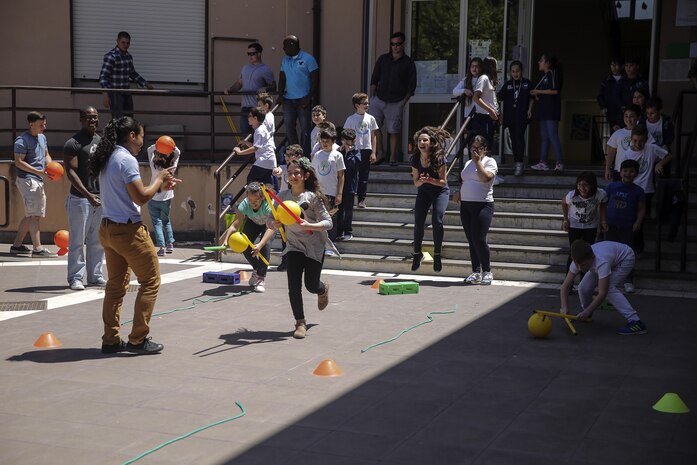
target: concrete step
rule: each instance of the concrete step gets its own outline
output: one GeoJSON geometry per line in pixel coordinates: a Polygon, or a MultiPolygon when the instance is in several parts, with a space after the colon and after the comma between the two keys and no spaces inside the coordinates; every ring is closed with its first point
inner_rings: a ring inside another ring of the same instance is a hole
{"type": "MultiPolygon", "coordinates": [[[[543,245],[553,247],[563,247],[568,246],[568,236],[566,232],[559,230],[519,229],[492,227],[489,232],[488,239],[490,244],[533,245],[543,245]]],[[[379,222],[353,221],[354,236],[362,238],[397,239],[413,239],[413,222],[406,224],[399,224],[379,222]]],[[[466,242],[466,236],[460,224],[452,225],[444,225],[444,236],[446,240],[456,242],[466,242]]],[[[429,225],[425,231],[425,238],[432,238],[432,230],[429,225]]]]}
{"type": "MultiPolygon", "coordinates": [[[[496,210],[504,212],[541,213],[546,213],[550,214],[561,213],[561,200],[548,199],[502,198],[495,198],[495,206],[496,210]]],[[[378,208],[382,207],[389,208],[413,208],[415,201],[415,192],[408,194],[390,194],[369,192],[367,199],[368,206],[378,208]]],[[[459,205],[454,202],[450,202],[448,206],[448,210],[458,211],[459,205]]],[[[354,213],[361,210],[355,209],[354,213]]]]}
{"type": "MultiPolygon", "coordinates": [[[[560,229],[563,217],[561,212],[555,214],[551,213],[531,213],[505,212],[495,211],[492,226],[503,228],[536,229],[560,229]]],[[[407,224],[413,224],[414,218],[414,213],[412,208],[380,208],[366,207],[368,208],[354,210],[354,219],[357,221],[370,221],[375,222],[380,221],[388,223],[407,224]]],[[[444,220],[444,224],[449,225],[461,225],[460,215],[458,210],[449,210],[445,212],[444,220]]],[[[426,224],[430,224],[429,220],[426,224]]]]}
{"type": "MultiPolygon", "coordinates": [[[[555,199],[560,201],[573,187],[573,183],[569,184],[535,184],[513,183],[505,182],[494,187],[494,196],[498,198],[524,198],[547,199],[555,199]]],[[[386,179],[374,183],[371,177],[369,184],[369,191],[393,194],[415,194],[417,189],[413,184],[410,179],[386,179]]],[[[457,185],[458,183],[450,181],[451,188],[457,185]]]]}

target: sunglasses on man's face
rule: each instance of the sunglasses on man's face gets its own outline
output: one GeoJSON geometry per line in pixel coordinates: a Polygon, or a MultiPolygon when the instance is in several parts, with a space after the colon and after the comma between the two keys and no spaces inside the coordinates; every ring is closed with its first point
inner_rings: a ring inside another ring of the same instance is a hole
{"type": "Polygon", "coordinates": [[[247,55],[250,56],[254,56],[258,54],[260,52],[247,52],[247,55]]]}
{"type": "Polygon", "coordinates": [[[395,47],[402,46],[404,42],[391,42],[390,45],[395,47]]]}

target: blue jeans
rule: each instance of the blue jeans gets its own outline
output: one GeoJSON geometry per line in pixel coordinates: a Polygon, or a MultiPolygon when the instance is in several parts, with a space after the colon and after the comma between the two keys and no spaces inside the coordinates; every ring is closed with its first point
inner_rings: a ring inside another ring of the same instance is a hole
{"type": "Polygon", "coordinates": [[[487,239],[488,233],[493,219],[494,211],[494,202],[487,202],[461,201],[460,206],[460,216],[462,225],[468,241],[470,257],[473,272],[491,272],[490,259],[490,251],[487,239]]]}
{"type": "Polygon", "coordinates": [[[69,224],[69,241],[67,281],[70,285],[75,281],[84,282],[85,274],[89,283],[95,283],[98,279],[103,278],[102,265],[104,258],[104,251],[99,239],[99,230],[102,213],[102,207],[93,207],[87,199],[69,194],[66,200],[66,208],[69,224]],[[83,246],[86,245],[86,255],[83,246]]]}
{"type": "Polygon", "coordinates": [[[310,138],[312,121],[311,118],[311,105],[301,106],[301,99],[283,99],[284,117],[284,122],[286,129],[288,145],[297,144],[301,145],[305,154],[309,154],[312,148],[310,145],[310,138]],[[297,133],[297,122],[300,126],[300,134],[297,133]]]}
{"type": "Polygon", "coordinates": [[[171,199],[164,201],[150,200],[148,203],[148,210],[152,220],[156,244],[159,247],[164,247],[175,242],[174,240],[170,217],[171,199]]]}
{"type": "Polygon", "coordinates": [[[123,116],[133,116],[134,106],[132,94],[128,93],[109,93],[110,105],[110,111],[113,119],[123,116]]]}
{"type": "Polygon", "coordinates": [[[547,162],[547,154],[550,143],[555,154],[557,163],[562,163],[562,155],[561,144],[558,133],[559,122],[555,120],[540,120],[539,123],[540,127],[541,143],[540,161],[547,162]]]}
{"type": "Polygon", "coordinates": [[[439,189],[428,186],[423,186],[418,189],[414,209],[415,218],[414,237],[413,245],[414,253],[420,253],[422,249],[423,238],[425,229],[425,223],[428,211],[432,208],[432,222],[434,249],[434,254],[440,254],[442,249],[442,244],[444,236],[444,215],[448,204],[450,192],[448,188],[439,189]]]}

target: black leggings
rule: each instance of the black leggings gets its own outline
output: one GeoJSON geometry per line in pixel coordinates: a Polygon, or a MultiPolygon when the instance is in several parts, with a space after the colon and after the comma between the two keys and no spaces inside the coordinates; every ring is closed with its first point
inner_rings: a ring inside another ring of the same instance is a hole
{"type": "Polygon", "coordinates": [[[428,211],[432,206],[432,219],[434,250],[434,254],[440,254],[441,252],[444,235],[444,216],[449,199],[449,189],[445,188],[439,190],[421,187],[418,190],[415,202],[415,217],[414,238],[413,245],[415,254],[421,252],[423,239],[425,228],[425,222],[428,211]]]}
{"type": "MultiPolygon", "coordinates": [[[[265,233],[267,229],[265,225],[259,225],[247,218],[242,231],[249,239],[253,243],[265,233]]],[[[244,256],[259,276],[264,277],[266,276],[268,267],[261,259],[252,255],[250,246],[244,252],[244,256]]],[[[270,256],[270,245],[268,242],[259,252],[268,260],[270,256]]]]}
{"type": "Polygon", "coordinates": [[[301,320],[305,318],[304,314],[302,292],[303,272],[304,276],[305,287],[310,293],[317,294],[321,294],[325,292],[325,286],[320,280],[323,263],[309,258],[299,251],[290,251],[285,254],[287,258],[287,274],[290,302],[293,313],[296,320],[301,320]]]}
{"type": "Polygon", "coordinates": [[[524,162],[525,148],[525,134],[527,125],[527,121],[523,122],[516,122],[508,127],[511,139],[512,149],[515,163],[520,163],[524,162]]]}
{"type": "Polygon", "coordinates": [[[491,272],[490,259],[490,252],[487,240],[487,236],[493,219],[494,211],[494,202],[482,202],[462,201],[460,204],[460,216],[463,228],[469,244],[469,249],[473,272],[491,272]]]}

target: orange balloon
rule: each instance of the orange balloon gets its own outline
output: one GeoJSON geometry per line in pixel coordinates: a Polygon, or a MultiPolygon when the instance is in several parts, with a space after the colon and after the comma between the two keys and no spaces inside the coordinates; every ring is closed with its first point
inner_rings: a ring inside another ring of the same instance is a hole
{"type": "Polygon", "coordinates": [[[54,238],[54,244],[58,247],[62,249],[67,249],[69,246],[69,232],[66,230],[60,230],[55,233],[54,238]]]}
{"type": "Polygon", "coordinates": [[[173,152],[176,147],[174,140],[169,136],[162,136],[157,139],[156,144],[156,149],[160,154],[168,155],[173,152]]]}
{"type": "Polygon", "coordinates": [[[46,169],[46,173],[51,180],[57,180],[61,179],[64,174],[64,169],[62,165],[58,162],[52,161],[47,164],[46,169]]]}

